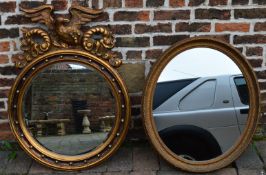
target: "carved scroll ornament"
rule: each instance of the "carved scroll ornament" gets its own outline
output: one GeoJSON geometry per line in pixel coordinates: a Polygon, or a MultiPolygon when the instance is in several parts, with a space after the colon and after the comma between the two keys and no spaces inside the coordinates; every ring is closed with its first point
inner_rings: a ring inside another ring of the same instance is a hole
{"type": "Polygon", "coordinates": [[[47,29],[37,28],[22,28],[23,36],[21,40],[21,48],[24,53],[24,58],[21,60],[16,62],[16,67],[23,68],[30,62],[34,59],[48,52],[53,50],[64,49],[76,49],[83,50],[100,57],[107,61],[114,67],[119,67],[122,62],[118,57],[116,53],[111,51],[115,44],[115,40],[112,33],[109,29],[102,27],[92,27],[88,30],[84,32],[81,30],[81,26],[91,21],[96,18],[103,13],[103,9],[92,9],[76,5],[72,5],[69,11],[69,17],[64,16],[59,16],[54,14],[54,7],[51,5],[43,5],[38,7],[29,9],[24,8],[20,6],[20,10],[24,12],[26,17],[30,17],[33,22],[41,23],[46,25],[47,29]]]}

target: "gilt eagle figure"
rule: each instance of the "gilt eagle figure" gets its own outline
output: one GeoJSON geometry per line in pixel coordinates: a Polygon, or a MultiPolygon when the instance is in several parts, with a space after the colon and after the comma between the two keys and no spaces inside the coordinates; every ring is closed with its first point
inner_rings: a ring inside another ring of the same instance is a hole
{"type": "Polygon", "coordinates": [[[54,13],[54,7],[51,5],[43,5],[38,7],[29,9],[24,8],[20,6],[20,10],[24,12],[26,17],[29,17],[34,22],[45,24],[48,28],[51,34],[54,34],[55,38],[53,40],[53,45],[66,48],[70,45],[75,45],[79,44],[84,33],[80,30],[81,26],[89,22],[93,19],[98,17],[103,11],[102,9],[93,9],[80,6],[76,5],[72,5],[70,9],[69,10],[69,17],[56,17],[54,13]]]}

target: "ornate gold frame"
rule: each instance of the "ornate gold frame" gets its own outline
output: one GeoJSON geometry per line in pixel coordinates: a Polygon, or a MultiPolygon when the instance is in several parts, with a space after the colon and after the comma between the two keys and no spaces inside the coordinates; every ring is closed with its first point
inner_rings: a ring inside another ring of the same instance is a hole
{"type": "Polygon", "coordinates": [[[238,50],[226,43],[215,39],[204,37],[197,37],[189,39],[177,43],[167,50],[153,66],[148,76],[146,84],[144,90],[142,105],[142,110],[144,126],[147,134],[152,144],[157,152],[168,162],[176,167],[186,171],[202,173],[207,172],[213,171],[226,166],[233,162],[246,148],[250,142],[254,133],[259,119],[260,105],[260,96],[258,83],[255,75],[250,65],[247,61],[238,50]],[[214,159],[206,161],[190,161],[182,158],[178,156],[174,153],[164,144],[159,135],[156,129],[156,125],[152,116],[152,108],[153,96],[157,81],[162,71],[165,67],[175,56],[184,51],[192,48],[196,48],[199,47],[203,47],[215,49],[225,54],[229,57],[238,65],[244,76],[247,82],[248,87],[250,94],[250,106],[249,115],[246,127],[243,134],[237,141],[234,146],[222,155],[214,159]]]}
{"type": "MultiPolygon", "coordinates": [[[[122,143],[126,136],[130,120],[131,107],[130,106],[130,100],[126,86],[116,69],[123,63],[116,53],[111,51],[114,46],[114,38],[112,34],[108,29],[101,27],[95,27],[90,29],[81,36],[76,39],[74,43],[64,39],[56,41],[57,37],[43,29],[38,28],[30,29],[23,29],[23,38],[21,39],[22,49],[24,52],[24,57],[16,62],[17,68],[23,68],[13,84],[9,98],[8,110],[9,114],[10,125],[15,137],[22,148],[33,158],[40,163],[49,167],[59,170],[63,170],[70,171],[93,167],[101,163],[115,153],[122,143]],[[93,68],[104,77],[110,86],[116,101],[116,113],[115,124],[109,134],[107,139],[100,145],[91,151],[80,155],[71,156],[58,154],[49,150],[40,144],[27,130],[22,109],[23,98],[27,88],[36,74],[48,66],[60,62],[73,62],[82,64],[93,68]],[[97,40],[93,38],[94,33],[103,37],[97,40]],[[34,40],[36,36],[41,37],[41,42],[34,40]],[[58,41],[62,41],[61,45],[57,45],[58,41]]],[[[72,16],[79,16],[82,10],[82,17],[87,16],[83,13],[88,13],[87,19],[83,20],[87,22],[91,20],[93,13],[100,14],[103,10],[93,10],[78,6],[72,6],[72,16]]],[[[50,13],[53,7],[49,5],[45,5],[34,9],[23,9],[22,11],[30,14],[28,16],[33,18],[45,14],[50,13]]],[[[80,26],[72,28],[69,29],[77,32],[80,26]]]]}

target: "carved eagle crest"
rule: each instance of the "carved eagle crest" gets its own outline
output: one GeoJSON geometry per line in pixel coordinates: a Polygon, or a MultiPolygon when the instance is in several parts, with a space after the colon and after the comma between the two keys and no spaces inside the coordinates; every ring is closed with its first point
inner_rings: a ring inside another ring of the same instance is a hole
{"type": "Polygon", "coordinates": [[[29,17],[34,22],[45,24],[48,28],[53,36],[54,40],[52,44],[58,47],[62,47],[66,48],[70,45],[75,45],[79,44],[83,35],[82,31],[80,30],[81,26],[82,25],[92,21],[92,19],[96,18],[104,11],[101,9],[92,9],[76,5],[72,5],[70,9],[69,10],[69,17],[56,17],[54,13],[54,7],[51,5],[44,5],[35,8],[27,9],[20,6],[20,10],[24,12],[26,17],[29,17]]]}

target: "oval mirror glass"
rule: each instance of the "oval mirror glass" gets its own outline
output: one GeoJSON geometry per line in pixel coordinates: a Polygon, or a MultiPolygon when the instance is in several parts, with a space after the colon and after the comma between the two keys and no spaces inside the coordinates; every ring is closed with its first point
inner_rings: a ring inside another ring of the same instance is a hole
{"type": "Polygon", "coordinates": [[[203,161],[213,159],[229,150],[239,139],[245,127],[249,110],[249,93],[245,78],[237,65],[227,56],[223,53],[214,49],[208,48],[191,48],[179,54],[170,61],[160,74],[153,97],[153,116],[158,133],[166,146],[177,155],[183,158],[194,161],[203,161]]]}
{"type": "Polygon", "coordinates": [[[51,151],[59,154],[72,156],[86,153],[94,149],[103,143],[108,137],[109,132],[113,129],[116,113],[116,102],[110,85],[106,79],[97,71],[93,68],[76,62],[59,62],[61,63],[52,64],[46,67],[35,75],[30,82],[25,92],[23,99],[23,111],[26,127],[37,141],[47,149],[51,151]]]}

